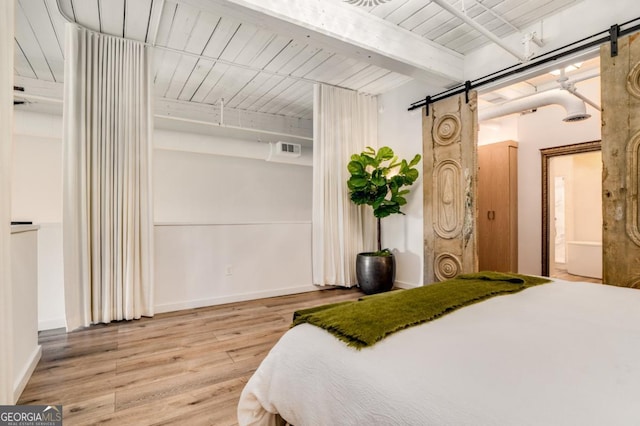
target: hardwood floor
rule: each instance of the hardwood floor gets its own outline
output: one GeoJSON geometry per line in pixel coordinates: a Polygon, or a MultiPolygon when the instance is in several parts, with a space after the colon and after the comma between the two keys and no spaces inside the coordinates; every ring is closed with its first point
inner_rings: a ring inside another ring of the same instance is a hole
{"type": "Polygon", "coordinates": [[[560,268],[555,266],[550,272],[550,276],[556,278],[562,279],[568,281],[580,281],[585,282],[602,284],[602,280],[600,279],[582,276],[572,274],[568,273],[566,269],[560,268]]]}
{"type": "Polygon", "coordinates": [[[293,312],[297,309],[357,298],[363,295],[358,289],[330,289],[321,291],[156,315],[152,318],[101,325],[67,334],[60,330],[41,332],[39,340],[43,347],[42,358],[17,404],[63,405],[64,424],[68,426],[95,424],[140,425],[186,424],[193,425],[236,425],[236,405],[244,385],[271,348],[289,327],[293,312]]]}

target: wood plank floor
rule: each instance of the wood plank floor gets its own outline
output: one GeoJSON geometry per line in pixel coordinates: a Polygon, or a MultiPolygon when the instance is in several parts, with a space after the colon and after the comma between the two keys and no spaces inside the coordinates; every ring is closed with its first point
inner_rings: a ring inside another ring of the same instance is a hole
{"type": "Polygon", "coordinates": [[[566,269],[556,267],[550,272],[550,277],[562,279],[568,281],[578,281],[585,282],[602,284],[602,280],[600,279],[588,277],[583,276],[575,275],[568,273],[566,269]]]}
{"type": "Polygon", "coordinates": [[[329,289],[314,292],[155,315],[155,317],[96,326],[67,334],[60,330],[41,332],[39,340],[43,348],[42,358],[17,404],[63,405],[64,424],[68,426],[96,424],[135,425],[187,424],[192,425],[236,425],[236,405],[244,385],[271,348],[289,327],[293,311],[298,309],[345,300],[355,299],[363,295],[358,289],[329,289]]]}

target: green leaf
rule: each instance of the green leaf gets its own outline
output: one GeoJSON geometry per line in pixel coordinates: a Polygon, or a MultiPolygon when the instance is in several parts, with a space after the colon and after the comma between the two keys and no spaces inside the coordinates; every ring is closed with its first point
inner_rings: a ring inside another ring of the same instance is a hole
{"type": "Polygon", "coordinates": [[[376,153],[375,149],[369,146],[367,146],[363,152],[364,153],[372,155],[375,155],[376,153]]]}
{"type": "Polygon", "coordinates": [[[414,158],[413,158],[409,164],[409,167],[412,167],[418,164],[421,159],[421,155],[420,154],[416,154],[414,158]]]}
{"type": "Polygon", "coordinates": [[[349,172],[354,176],[364,176],[366,172],[365,173],[365,168],[363,164],[361,162],[357,161],[354,160],[349,162],[347,167],[349,172]]]}
{"type": "Polygon", "coordinates": [[[390,209],[385,207],[386,206],[382,206],[374,210],[374,216],[378,218],[383,218],[389,216],[392,212],[390,209]]]}
{"type": "Polygon", "coordinates": [[[390,164],[387,167],[389,170],[394,168],[400,165],[401,164],[398,160],[397,156],[395,156],[390,160],[390,164]]]}
{"type": "Polygon", "coordinates": [[[372,172],[371,180],[373,184],[379,187],[383,187],[387,185],[387,181],[381,169],[377,169],[372,172]]]}
{"type": "Polygon", "coordinates": [[[419,177],[419,173],[417,169],[409,169],[405,174],[405,180],[407,185],[409,185],[415,182],[415,180],[419,177]]]}
{"type": "Polygon", "coordinates": [[[392,184],[398,188],[399,188],[405,185],[405,177],[402,175],[396,175],[392,177],[391,180],[394,183],[392,184]]]}
{"type": "Polygon", "coordinates": [[[379,187],[383,187],[386,186],[387,182],[385,178],[384,177],[380,177],[378,178],[372,178],[372,183],[379,187]]]}
{"type": "Polygon", "coordinates": [[[368,179],[365,177],[352,176],[347,182],[347,183],[350,188],[354,188],[358,189],[366,187],[368,183],[368,179]]]}
{"type": "Polygon", "coordinates": [[[394,157],[394,153],[392,149],[386,146],[379,149],[377,154],[376,155],[376,160],[378,160],[378,162],[392,159],[394,157]]]}
{"type": "Polygon", "coordinates": [[[403,197],[401,196],[398,196],[393,198],[393,200],[400,206],[406,205],[407,204],[407,200],[403,197]]]}
{"type": "Polygon", "coordinates": [[[374,210],[374,216],[378,218],[381,218],[386,217],[392,214],[398,213],[402,213],[400,211],[399,205],[398,205],[394,203],[391,205],[386,205],[386,204],[379,207],[378,209],[374,210]]]}
{"type": "Polygon", "coordinates": [[[366,167],[366,166],[370,166],[375,168],[379,165],[375,157],[370,156],[363,153],[360,157],[361,159],[362,164],[366,167]]]}
{"type": "Polygon", "coordinates": [[[350,198],[356,205],[368,204],[367,202],[368,200],[366,192],[362,191],[355,191],[350,194],[350,198]]]}

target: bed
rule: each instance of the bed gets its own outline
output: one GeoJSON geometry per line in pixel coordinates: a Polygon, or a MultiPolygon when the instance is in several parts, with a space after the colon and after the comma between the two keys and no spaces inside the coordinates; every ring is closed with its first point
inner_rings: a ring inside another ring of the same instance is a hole
{"type": "Polygon", "coordinates": [[[289,423],[297,426],[318,425],[640,425],[640,290],[602,285],[556,280],[514,294],[496,297],[463,308],[435,320],[397,332],[370,347],[356,350],[322,329],[308,324],[298,325],[287,332],[273,348],[243,389],[238,408],[239,425],[272,425],[289,423]]]}

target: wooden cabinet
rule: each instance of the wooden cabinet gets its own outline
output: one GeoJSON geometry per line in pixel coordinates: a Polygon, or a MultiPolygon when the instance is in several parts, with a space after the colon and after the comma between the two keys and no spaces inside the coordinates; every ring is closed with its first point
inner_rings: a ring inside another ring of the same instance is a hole
{"type": "Polygon", "coordinates": [[[517,217],[517,143],[512,140],[478,147],[478,218],[477,222],[478,230],[478,253],[479,269],[507,272],[517,272],[518,268],[517,231],[518,226],[517,217]]]}

